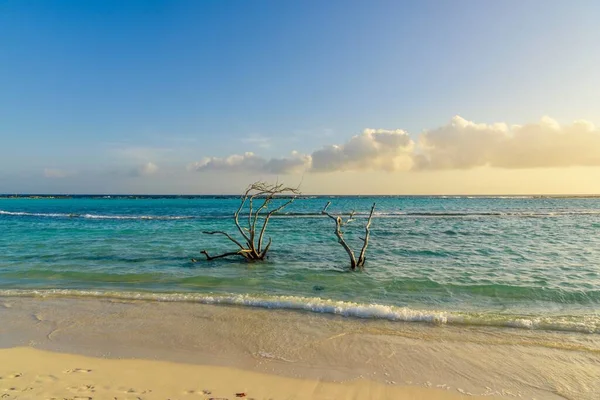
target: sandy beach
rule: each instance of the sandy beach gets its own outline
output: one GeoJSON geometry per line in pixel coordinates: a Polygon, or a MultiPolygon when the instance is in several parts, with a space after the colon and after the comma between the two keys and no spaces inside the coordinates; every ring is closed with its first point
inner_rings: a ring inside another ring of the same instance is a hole
{"type": "Polygon", "coordinates": [[[0,1],[0,400],[600,400],[600,51],[600,0],[561,1],[227,0],[112,1],[102,0],[0,1]]]}
{"type": "Polygon", "coordinates": [[[0,398],[8,400],[17,399],[113,399],[121,400],[158,399],[232,399],[236,398],[259,399],[413,399],[452,400],[466,399],[467,396],[438,389],[385,385],[371,381],[359,380],[342,384],[315,380],[296,379],[258,373],[232,368],[181,364],[167,362],[133,359],[120,360],[95,358],[76,355],[56,353],[28,348],[0,349],[0,398]]]}
{"type": "Polygon", "coordinates": [[[464,398],[593,399],[598,389],[598,345],[595,335],[570,335],[507,329],[458,328],[325,316],[311,313],[197,304],[97,299],[6,297],[0,299],[0,394],[3,399],[162,399],[195,398],[234,399],[238,393],[254,399],[456,399],[464,398]]]}

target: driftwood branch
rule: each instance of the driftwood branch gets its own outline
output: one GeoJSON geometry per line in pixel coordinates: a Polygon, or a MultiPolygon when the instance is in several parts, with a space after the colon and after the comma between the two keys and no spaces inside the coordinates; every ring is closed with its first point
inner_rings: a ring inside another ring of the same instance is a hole
{"type": "MultiPolygon", "coordinates": [[[[259,252],[261,251],[264,234],[266,230],[267,225],[271,216],[277,213],[292,203],[295,199],[295,197],[293,197],[287,201],[277,208],[267,213],[263,223],[263,225],[260,232],[258,242],[258,248],[259,252]]],[[[266,250],[268,247],[264,249],[266,250]]]]}
{"type": "MultiPolygon", "coordinates": [[[[201,251],[201,253],[205,255],[206,259],[208,261],[216,259],[223,258],[231,256],[236,256],[240,255],[246,257],[245,255],[246,255],[249,250],[242,250],[235,252],[231,252],[225,253],[215,256],[210,256],[206,250],[201,251]]],[[[196,262],[198,260],[192,259],[193,262],[196,262]]]]}
{"type": "Polygon", "coordinates": [[[240,249],[244,249],[244,248],[237,240],[232,237],[227,233],[222,231],[205,231],[202,233],[210,235],[220,234],[225,236],[231,241],[235,243],[240,249]]]}
{"type": "Polygon", "coordinates": [[[327,211],[332,202],[328,202],[323,209],[321,213],[334,220],[336,224],[335,234],[338,239],[338,243],[344,248],[350,259],[350,266],[351,270],[355,270],[356,268],[363,269],[366,259],[366,251],[369,242],[370,228],[371,223],[375,207],[375,203],[373,203],[365,229],[365,237],[361,238],[364,242],[357,261],[355,254],[345,240],[342,230],[342,227],[354,220],[355,211],[353,210],[348,218],[345,222],[340,215],[333,215],[327,211]]]}
{"type": "Polygon", "coordinates": [[[250,239],[246,234],[242,228],[239,222],[239,214],[240,212],[243,208],[248,197],[248,194],[251,190],[251,186],[250,186],[242,197],[242,202],[241,200],[240,205],[234,214],[234,221],[237,228],[240,233],[244,238],[247,242],[251,241],[250,240],[250,239]]]}
{"type": "Polygon", "coordinates": [[[271,245],[272,241],[272,240],[270,237],[269,240],[265,248],[262,252],[262,254],[261,252],[263,258],[267,256],[266,255],[271,245]]]}
{"type": "Polygon", "coordinates": [[[363,245],[357,263],[359,268],[363,269],[366,259],[366,251],[369,241],[370,231],[370,227],[375,207],[375,203],[373,203],[369,216],[367,224],[365,226],[365,237],[360,239],[364,240],[363,241],[363,245]]]}
{"type": "MultiPolygon", "coordinates": [[[[335,216],[326,211],[332,202],[328,202],[322,211],[322,214],[326,215],[335,221],[336,225],[335,233],[338,239],[338,243],[341,244],[344,249],[347,253],[350,258],[351,264],[351,268],[353,271],[356,267],[356,259],[354,253],[344,239],[341,229],[344,224],[344,222],[340,216],[335,216]]],[[[350,218],[346,223],[352,219],[350,218]]]]}
{"type": "Polygon", "coordinates": [[[219,234],[224,236],[240,248],[239,251],[226,253],[216,256],[210,256],[205,249],[202,253],[209,260],[231,256],[241,256],[247,260],[254,261],[265,259],[272,242],[271,238],[263,249],[263,241],[270,218],[292,203],[300,192],[298,187],[288,187],[279,183],[271,184],[263,182],[255,182],[248,187],[240,199],[240,204],[233,215],[234,223],[243,240],[238,240],[226,232],[222,231],[207,231],[202,233],[213,235],[219,234]],[[240,216],[242,212],[247,212],[247,227],[242,226],[240,222],[240,216]],[[273,202],[280,199],[288,199],[277,207],[269,209],[273,202]]]}

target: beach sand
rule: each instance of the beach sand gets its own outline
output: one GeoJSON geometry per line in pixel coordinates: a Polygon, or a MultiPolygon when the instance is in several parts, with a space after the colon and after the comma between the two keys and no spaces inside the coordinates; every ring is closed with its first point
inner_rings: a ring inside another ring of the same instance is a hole
{"type": "Polygon", "coordinates": [[[158,399],[233,399],[237,398],[256,399],[405,399],[456,400],[468,398],[467,396],[438,389],[388,385],[366,380],[358,380],[342,384],[313,380],[289,378],[224,367],[205,366],[136,359],[105,359],[57,353],[22,347],[0,350],[0,398],[8,400],[17,399],[113,399],[121,400],[158,399]]]}
{"type": "Polygon", "coordinates": [[[123,399],[236,398],[236,393],[247,393],[247,398],[262,399],[457,399],[463,398],[576,399],[593,400],[600,391],[600,340],[594,335],[533,331],[523,329],[437,326],[426,324],[348,318],[314,313],[177,302],[127,301],[112,299],[0,297],[0,399],[123,399]]]}

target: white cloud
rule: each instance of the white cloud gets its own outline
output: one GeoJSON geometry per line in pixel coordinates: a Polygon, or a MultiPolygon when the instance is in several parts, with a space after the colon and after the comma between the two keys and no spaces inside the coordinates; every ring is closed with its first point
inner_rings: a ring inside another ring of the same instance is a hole
{"type": "Polygon", "coordinates": [[[411,153],[415,144],[404,130],[365,129],[362,134],[354,136],[347,142],[341,145],[331,145],[312,153],[312,171],[319,172],[370,170],[384,170],[389,171],[409,169],[412,165],[411,153]]]}
{"type": "Polygon", "coordinates": [[[263,158],[258,156],[251,152],[247,152],[242,155],[236,155],[238,154],[231,155],[225,158],[213,157],[205,158],[198,162],[193,163],[188,166],[188,169],[200,171],[209,170],[238,172],[249,171],[257,171],[261,169],[267,161],[263,158]]]}
{"type": "Polygon", "coordinates": [[[546,116],[537,123],[511,126],[505,123],[482,124],[469,121],[456,115],[447,125],[419,134],[415,143],[404,130],[366,129],[360,134],[353,136],[345,143],[327,146],[315,151],[310,156],[294,152],[288,157],[267,159],[250,152],[223,158],[213,157],[191,164],[188,169],[202,171],[214,170],[237,172],[259,172],[277,174],[305,172],[379,171],[437,170],[448,169],[468,169],[486,166],[507,169],[582,166],[600,166],[600,131],[589,122],[579,121],[563,126],[546,116]]]}
{"type": "Polygon", "coordinates": [[[214,157],[207,158],[189,165],[187,169],[201,171],[214,170],[234,172],[262,172],[275,174],[286,173],[297,173],[305,171],[324,172],[354,170],[407,170],[412,166],[411,152],[414,144],[406,132],[401,130],[365,129],[362,134],[354,136],[347,142],[341,145],[332,145],[316,151],[309,155],[301,154],[295,151],[288,157],[266,159],[248,151],[242,155],[232,155],[224,158],[214,157]]]}
{"type": "Polygon", "coordinates": [[[418,152],[415,156],[415,169],[465,169],[483,166],[502,168],[530,168],[584,166],[600,166],[600,131],[588,121],[577,121],[569,125],[562,126],[549,117],[544,117],[537,123],[518,126],[509,126],[503,123],[490,125],[477,124],[456,116],[448,125],[421,134],[418,143],[418,152]]]}
{"type": "Polygon", "coordinates": [[[251,152],[247,152],[242,155],[232,155],[225,158],[214,157],[206,158],[198,162],[193,163],[188,166],[188,170],[205,171],[212,170],[217,171],[240,172],[261,172],[277,174],[293,173],[302,171],[310,165],[310,157],[292,151],[291,157],[283,158],[276,158],[268,159],[258,156],[251,152]]]}
{"type": "Polygon", "coordinates": [[[267,172],[275,174],[282,173],[297,173],[302,172],[309,168],[311,164],[312,160],[311,156],[301,154],[293,150],[290,157],[282,158],[272,158],[267,161],[263,169],[267,172]]]}

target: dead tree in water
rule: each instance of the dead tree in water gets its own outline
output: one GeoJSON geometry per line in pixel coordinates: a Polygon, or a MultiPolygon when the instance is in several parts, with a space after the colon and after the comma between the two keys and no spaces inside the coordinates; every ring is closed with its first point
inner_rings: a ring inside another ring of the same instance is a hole
{"type": "Polygon", "coordinates": [[[243,239],[240,241],[224,231],[205,231],[204,234],[215,235],[223,235],[237,246],[238,250],[214,256],[210,256],[205,249],[201,253],[205,255],[207,260],[211,260],[231,256],[240,256],[249,261],[259,261],[265,259],[272,242],[270,237],[263,249],[263,240],[269,220],[274,215],[293,202],[298,194],[300,194],[298,188],[287,187],[282,184],[271,184],[263,182],[255,182],[249,186],[241,197],[240,204],[237,210],[234,214],[234,221],[237,228],[243,239]],[[240,215],[247,203],[248,206],[247,226],[242,226],[239,221],[240,215]],[[270,203],[279,198],[283,198],[285,201],[273,209],[269,210],[270,203]]]}
{"type": "Polygon", "coordinates": [[[352,221],[356,211],[352,211],[348,219],[345,222],[340,215],[333,215],[326,211],[332,202],[328,202],[322,211],[322,215],[326,215],[335,221],[336,225],[335,233],[338,239],[338,243],[341,244],[349,256],[350,260],[350,267],[353,272],[356,268],[363,269],[366,259],[366,250],[369,242],[370,226],[375,207],[375,203],[373,203],[365,229],[365,237],[360,239],[363,240],[363,245],[357,260],[354,253],[344,239],[342,229],[342,227],[352,221]]]}

